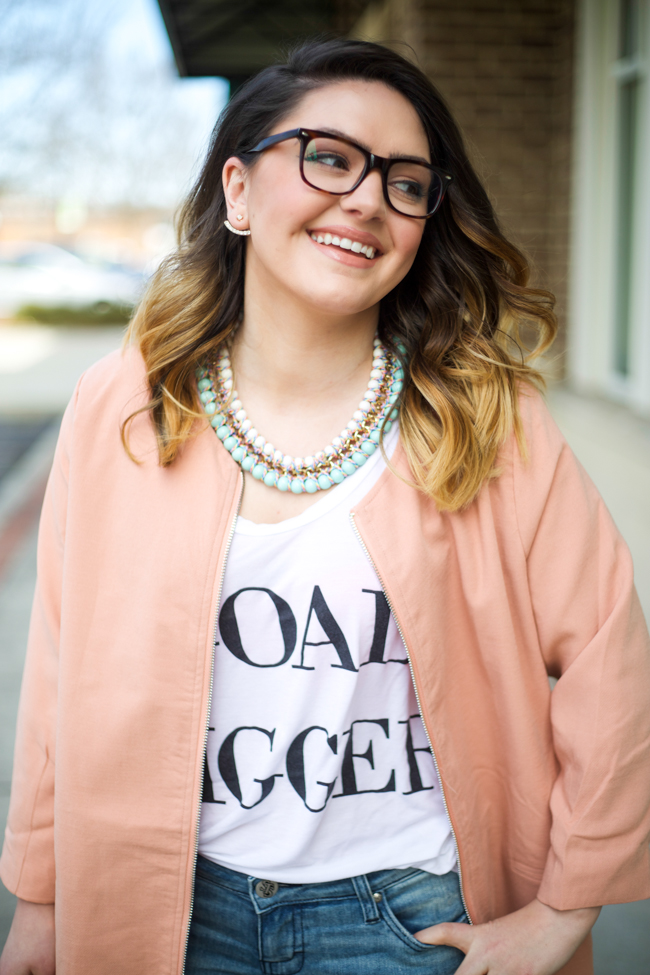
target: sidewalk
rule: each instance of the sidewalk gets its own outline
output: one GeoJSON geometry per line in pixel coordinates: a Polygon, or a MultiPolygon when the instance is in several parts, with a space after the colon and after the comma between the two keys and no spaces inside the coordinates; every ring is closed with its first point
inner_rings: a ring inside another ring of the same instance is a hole
{"type": "MultiPolygon", "coordinates": [[[[627,411],[608,402],[578,396],[560,387],[549,393],[549,403],[559,426],[602,494],[634,555],[638,591],[646,614],[650,619],[650,425],[630,415],[627,411]]],[[[36,507],[27,503],[42,489],[43,475],[52,453],[54,429],[51,425],[26,453],[4,483],[0,481],[0,538],[22,512],[17,541],[0,579],[0,827],[3,831],[8,801],[15,719],[30,607],[36,570],[36,507]]],[[[0,374],[0,414],[61,414],[79,374],[97,358],[120,345],[121,331],[102,329],[101,333],[71,330],[47,337],[41,334],[24,341],[20,351],[14,343],[13,371],[0,374]]],[[[596,975],[647,975],[650,968],[650,901],[604,908],[594,931],[596,975]]],[[[4,943],[13,912],[14,898],[0,886],[0,946],[4,943]]],[[[0,364],[3,360],[3,331],[0,327],[0,364]]]]}
{"type": "Polygon", "coordinates": [[[46,326],[14,325],[0,325],[0,415],[23,415],[62,414],[81,373],[94,362],[120,346],[124,329],[115,327],[75,328],[51,328],[46,326]]]}

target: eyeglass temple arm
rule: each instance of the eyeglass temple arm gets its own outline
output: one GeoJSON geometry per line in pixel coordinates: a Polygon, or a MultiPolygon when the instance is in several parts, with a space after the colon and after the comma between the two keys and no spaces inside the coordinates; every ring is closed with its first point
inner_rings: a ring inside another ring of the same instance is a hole
{"type": "Polygon", "coordinates": [[[247,150],[247,152],[260,152],[282,141],[292,138],[300,136],[303,130],[299,128],[290,130],[270,136],[260,141],[254,148],[247,150]]]}

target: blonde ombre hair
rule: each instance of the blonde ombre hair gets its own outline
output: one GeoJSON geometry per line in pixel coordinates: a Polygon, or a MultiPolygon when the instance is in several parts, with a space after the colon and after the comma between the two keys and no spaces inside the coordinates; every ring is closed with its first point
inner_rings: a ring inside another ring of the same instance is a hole
{"type": "Polygon", "coordinates": [[[403,359],[406,379],[400,405],[400,430],[416,485],[444,510],[455,511],[470,503],[494,471],[497,452],[513,429],[525,452],[517,394],[522,382],[541,384],[540,374],[529,364],[532,357],[549,347],[556,333],[552,294],[528,287],[529,269],[523,254],[500,232],[490,201],[468,159],[458,127],[438,92],[418,68],[388,48],[358,40],[310,41],[292,52],[285,63],[265,68],[234,95],[217,123],[203,171],[179,216],[179,247],[154,275],[129,328],[126,342],[138,344],[146,365],[151,395],[149,403],[126,420],[121,433],[128,452],[128,425],[138,412],[150,411],[157,436],[160,464],[170,465],[203,418],[194,376],[198,365],[215,360],[219,347],[233,335],[243,314],[246,239],[232,235],[222,224],[227,215],[221,179],[224,162],[234,154],[253,167],[256,157],[247,152],[291,112],[309,90],[347,79],[380,81],[408,98],[418,114],[429,139],[432,162],[455,177],[439,210],[428,220],[415,262],[403,281],[380,301],[379,337],[403,359]],[[521,349],[521,327],[536,338],[526,352],[521,349]]]}

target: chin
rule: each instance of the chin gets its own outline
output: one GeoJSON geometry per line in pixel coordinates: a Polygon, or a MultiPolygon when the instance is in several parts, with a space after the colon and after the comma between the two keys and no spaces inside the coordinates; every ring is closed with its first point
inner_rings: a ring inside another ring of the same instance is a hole
{"type": "Polygon", "coordinates": [[[361,312],[378,303],[382,294],[376,288],[364,287],[362,282],[348,279],[338,275],[332,275],[329,280],[325,279],[321,269],[310,269],[303,279],[310,286],[301,296],[321,312],[345,316],[361,312]]]}
{"type": "Polygon", "coordinates": [[[373,295],[347,294],[341,294],[340,287],[339,290],[328,291],[324,293],[311,293],[305,296],[310,303],[317,308],[320,313],[330,314],[334,316],[341,316],[345,317],[363,312],[378,303],[379,298],[373,295]]]}

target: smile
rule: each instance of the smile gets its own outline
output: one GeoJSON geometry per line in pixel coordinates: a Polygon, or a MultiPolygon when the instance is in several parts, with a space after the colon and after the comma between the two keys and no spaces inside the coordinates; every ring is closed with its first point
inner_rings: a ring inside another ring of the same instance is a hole
{"type": "Polygon", "coordinates": [[[311,239],[318,243],[336,247],[350,251],[356,254],[363,254],[368,260],[372,260],[375,256],[376,248],[369,245],[363,244],[359,241],[351,239],[347,237],[340,237],[329,233],[319,234],[312,232],[310,235],[311,239]]]}

